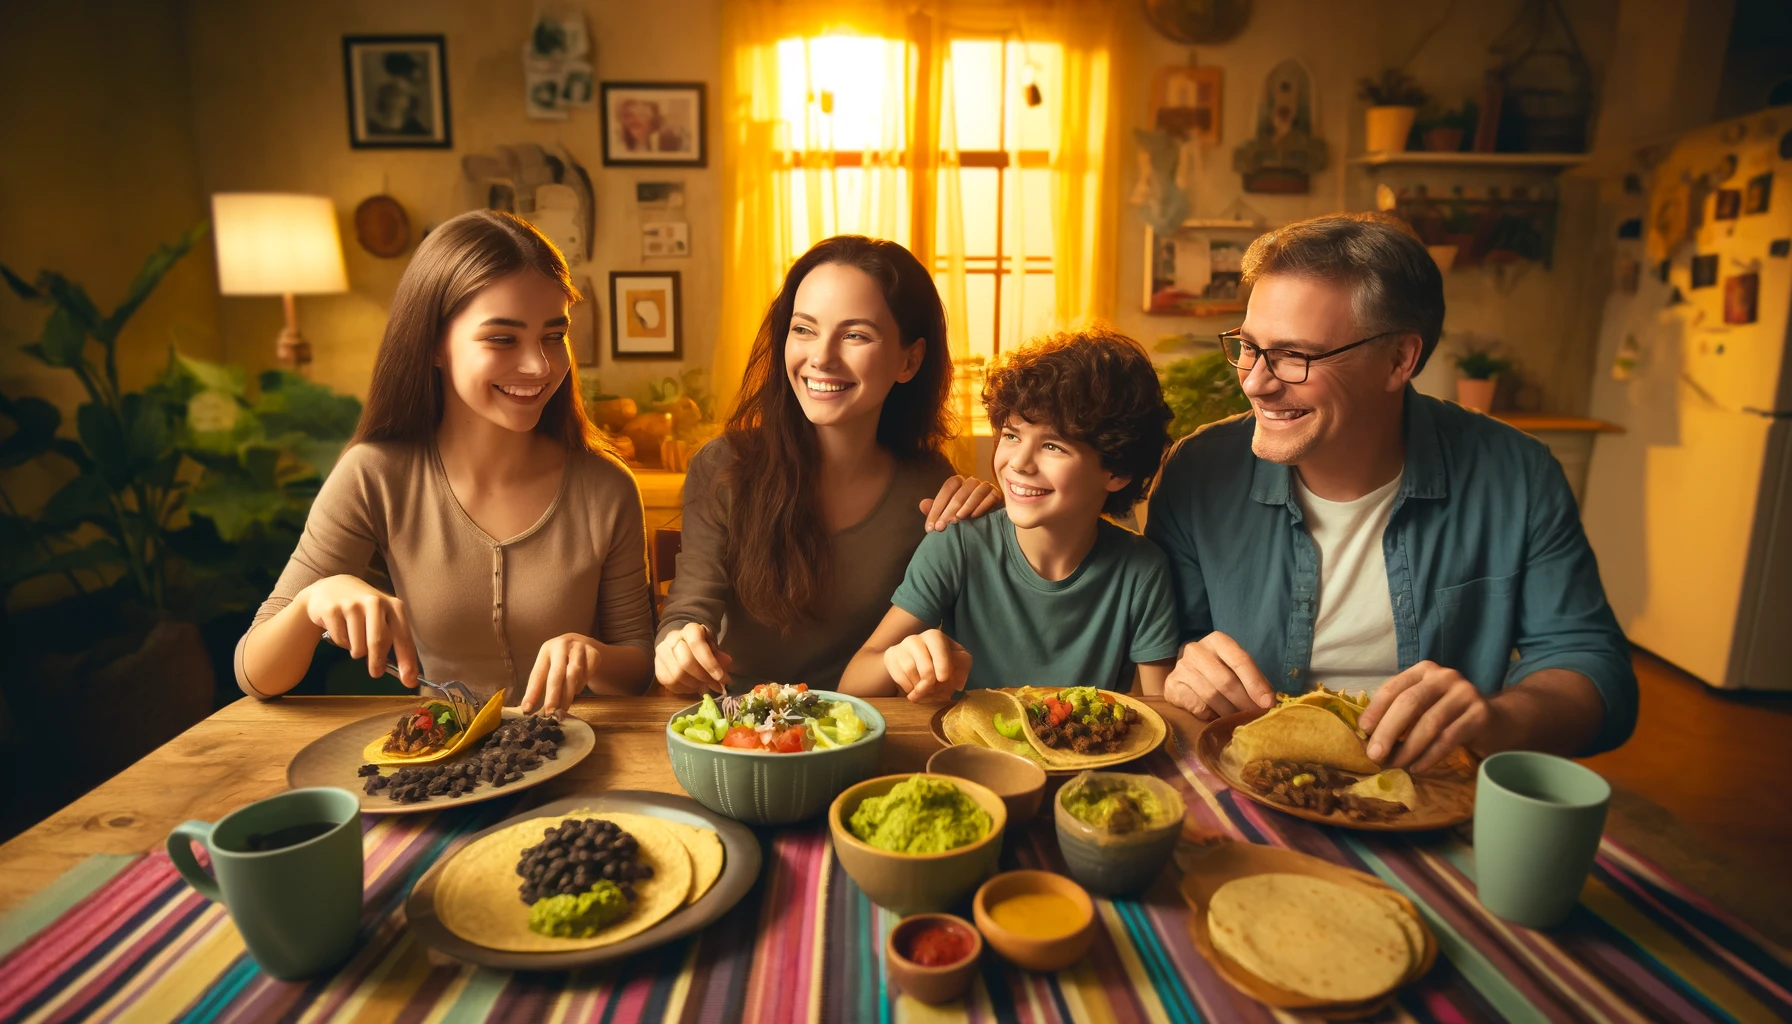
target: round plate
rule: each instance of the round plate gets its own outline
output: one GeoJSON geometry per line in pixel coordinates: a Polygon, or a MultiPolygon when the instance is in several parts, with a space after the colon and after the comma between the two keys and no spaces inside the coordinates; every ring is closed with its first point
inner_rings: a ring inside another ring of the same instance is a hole
{"type": "MultiPolygon", "coordinates": [[[[1158,716],[1163,727],[1163,738],[1158,745],[1141,752],[1135,757],[1124,761],[1091,766],[1091,770],[1105,771],[1114,769],[1120,765],[1132,763],[1147,756],[1172,741],[1173,729],[1158,716]]],[[[943,719],[955,703],[947,703],[939,708],[930,718],[929,727],[932,734],[943,746],[954,746],[943,730],[943,719]]],[[[1054,769],[1042,765],[1048,777],[1069,778],[1080,774],[1084,769],[1054,769]]],[[[1034,688],[1041,690],[1049,690],[1055,688],[1034,688]]],[[[1146,708],[1156,715],[1155,709],[1146,708]]]]}
{"type": "MultiPolygon", "coordinates": [[[[494,969],[540,971],[564,971],[621,959],[684,937],[707,927],[733,907],[753,887],[760,873],[761,851],[753,832],[744,825],[710,811],[687,797],[648,791],[615,791],[570,797],[532,808],[472,836],[460,851],[492,832],[535,818],[550,817],[579,809],[644,815],[715,831],[724,846],[724,865],[720,877],[697,903],[679,909],[644,932],[608,946],[557,953],[504,952],[478,945],[452,932],[440,919],[433,899],[442,870],[450,858],[437,861],[414,886],[406,902],[407,923],[419,940],[454,958],[494,969]]],[[[515,880],[508,877],[493,883],[509,887],[515,880]]]]}
{"type": "Polygon", "coordinates": [[[1408,832],[1438,829],[1464,823],[1473,817],[1477,765],[1465,751],[1459,750],[1425,773],[1412,775],[1420,805],[1393,821],[1357,821],[1340,812],[1323,813],[1278,803],[1252,789],[1220,756],[1235,729],[1269,712],[1261,709],[1224,716],[1208,724],[1196,741],[1197,755],[1203,765],[1226,782],[1237,793],[1264,806],[1303,819],[1324,824],[1365,831],[1408,832]]]}
{"type": "MultiPolygon", "coordinates": [[[[399,714],[393,710],[342,726],[307,745],[288,763],[287,780],[291,788],[324,786],[344,788],[357,794],[363,814],[398,814],[431,812],[515,794],[570,770],[594,750],[596,736],[587,722],[570,715],[560,719],[564,735],[556,758],[525,774],[521,780],[498,788],[486,783],[458,799],[440,796],[409,804],[396,803],[383,793],[367,794],[358,770],[365,762],[364,749],[374,739],[389,733],[399,714]]],[[[524,717],[518,710],[506,708],[502,714],[506,721],[524,717]]],[[[468,758],[465,754],[433,764],[451,764],[468,758]]],[[[403,766],[381,766],[388,770],[403,766]]]]}

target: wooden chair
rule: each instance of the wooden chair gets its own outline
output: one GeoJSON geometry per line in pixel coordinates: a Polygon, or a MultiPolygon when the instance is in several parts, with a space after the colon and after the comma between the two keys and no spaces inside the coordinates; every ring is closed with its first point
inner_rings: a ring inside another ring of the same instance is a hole
{"type": "Polygon", "coordinates": [[[649,567],[656,619],[669,592],[669,585],[676,571],[676,560],[681,548],[681,529],[676,525],[680,520],[674,519],[671,524],[654,530],[649,549],[649,567]]]}

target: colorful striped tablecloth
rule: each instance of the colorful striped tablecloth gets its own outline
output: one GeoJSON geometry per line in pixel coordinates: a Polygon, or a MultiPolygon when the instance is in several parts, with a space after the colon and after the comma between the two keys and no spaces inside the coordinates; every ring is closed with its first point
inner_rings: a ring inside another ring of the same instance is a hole
{"type": "MultiPolygon", "coordinates": [[[[1199,957],[1188,936],[1186,911],[1169,876],[1143,898],[1098,902],[1100,931],[1086,960],[1054,976],[1020,973],[987,953],[980,978],[964,1005],[931,1009],[899,995],[884,974],[880,950],[895,917],[871,904],[834,860],[825,828],[812,825],[760,833],[766,860],[760,883],[732,912],[701,935],[612,967],[568,974],[520,974],[459,965],[419,945],[405,928],[403,900],[421,872],[472,834],[529,805],[530,795],[432,814],[365,819],[366,893],[359,951],[337,975],[302,984],[276,981],[259,972],[225,912],[184,884],[161,851],[134,858],[93,858],[0,923],[0,1020],[98,1020],[438,1022],[489,1021],[940,1021],[1097,1022],[1290,1020],[1238,994],[1199,957]]],[[[1441,954],[1433,971],[1401,992],[1387,1019],[1453,1022],[1509,1020],[1671,1021],[1792,1020],[1792,958],[1634,854],[1607,841],[1572,919],[1545,934],[1505,923],[1485,913],[1475,899],[1471,850],[1453,833],[1412,838],[1320,828],[1237,798],[1190,754],[1156,753],[1146,764],[1182,789],[1197,825],[1216,836],[1294,848],[1373,874],[1412,897],[1438,936],[1441,954]]],[[[1003,865],[1063,869],[1048,819],[1011,833],[1003,865]]]]}

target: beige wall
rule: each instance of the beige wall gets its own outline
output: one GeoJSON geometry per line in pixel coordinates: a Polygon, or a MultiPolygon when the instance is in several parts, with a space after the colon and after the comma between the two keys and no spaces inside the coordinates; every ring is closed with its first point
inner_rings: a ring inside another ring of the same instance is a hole
{"type": "MultiPolygon", "coordinates": [[[[461,157],[510,142],[560,143],[592,176],[598,209],[589,272],[600,304],[599,373],[606,387],[626,393],[680,369],[671,362],[609,362],[607,272],[648,267],[682,272],[685,362],[708,366],[720,298],[720,177],[715,114],[720,68],[720,0],[663,0],[649,5],[606,0],[584,4],[599,80],[701,80],[710,86],[710,166],[706,169],[604,169],[597,109],[574,110],[566,122],[530,121],[525,115],[521,58],[533,6],[472,0],[316,0],[312,2],[242,3],[237,0],[188,0],[179,27],[190,62],[193,126],[203,192],[266,190],[330,195],[344,224],[349,294],[299,298],[300,325],[314,347],[316,379],[348,391],[364,394],[393,291],[406,260],[373,258],[352,240],[352,211],[361,200],[384,191],[404,204],[417,230],[463,212],[461,157]],[[354,150],[348,144],[341,43],[344,34],[445,34],[454,149],[450,150],[354,150]],[[690,258],[645,260],[641,257],[633,187],[641,179],[685,182],[693,253],[690,258]]],[[[257,370],[270,364],[281,312],[276,299],[230,297],[219,299],[219,327],[228,356],[257,370]]]]}
{"type": "MultiPolygon", "coordinates": [[[[145,256],[206,216],[192,140],[183,46],[173,0],[8,4],[0,37],[0,166],[0,260],[29,280],[42,268],[58,270],[84,286],[101,309],[109,311],[122,297],[145,256]]],[[[165,367],[169,343],[205,358],[220,356],[215,279],[208,247],[179,265],[134,317],[121,339],[119,365],[127,387],[141,386],[165,367]]],[[[71,373],[45,367],[17,351],[37,336],[47,311],[0,288],[0,388],[9,394],[32,393],[52,398],[64,407],[66,433],[72,433],[72,409],[86,397],[71,373]]],[[[34,465],[9,474],[4,483],[14,499],[31,506],[60,480],[34,465]]]]}
{"type": "MultiPolygon", "coordinates": [[[[1195,217],[1216,217],[1239,196],[1272,224],[1343,210],[1371,209],[1376,182],[1426,181],[1435,195],[1454,183],[1473,185],[1554,182],[1562,193],[1553,270],[1531,265],[1503,273],[1479,268],[1446,274],[1446,342],[1418,383],[1425,391],[1453,397],[1454,373],[1447,361],[1451,335],[1467,332],[1501,339],[1517,357],[1529,392],[1520,399],[1541,411],[1584,412],[1597,331],[1597,299],[1610,275],[1599,259],[1594,190],[1589,182],[1527,176],[1424,172],[1372,173],[1344,161],[1362,151],[1363,104],[1355,98],[1358,79],[1402,62],[1448,7],[1450,15],[1412,61],[1409,69],[1433,94],[1453,105],[1478,94],[1488,43],[1512,21],[1519,2],[1441,4],[1419,0],[1257,0],[1250,23],[1236,39],[1222,45],[1195,48],[1198,63],[1224,69],[1222,140],[1204,153],[1203,172],[1191,194],[1195,217]],[[1331,147],[1332,161],[1313,177],[1311,194],[1300,196],[1245,195],[1231,153],[1254,129],[1258,97],[1269,69],[1289,56],[1303,60],[1315,80],[1320,134],[1331,147]]],[[[1116,284],[1118,325],[1150,346],[1161,336],[1189,331],[1212,334],[1238,325],[1243,315],[1199,319],[1148,315],[1142,312],[1144,227],[1134,207],[1122,207],[1116,284]]],[[[1188,63],[1191,49],[1158,35],[1131,4],[1127,38],[1134,56],[1123,89],[1125,143],[1121,188],[1129,194],[1138,177],[1130,130],[1145,125],[1152,77],[1162,66],[1188,63]]],[[[1619,0],[1564,0],[1599,89],[1616,25],[1619,0]]]]}

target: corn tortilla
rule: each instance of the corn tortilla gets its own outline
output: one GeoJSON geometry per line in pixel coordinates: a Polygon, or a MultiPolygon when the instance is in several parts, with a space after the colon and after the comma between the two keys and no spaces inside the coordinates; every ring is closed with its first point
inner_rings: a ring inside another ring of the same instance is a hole
{"type": "Polygon", "coordinates": [[[1112,753],[1087,755],[1053,749],[1040,741],[1027,718],[1020,696],[1046,697],[1061,688],[1023,688],[1017,691],[986,689],[969,691],[942,719],[942,729],[953,744],[972,743],[1029,757],[1049,770],[1078,770],[1099,768],[1132,760],[1150,751],[1163,741],[1167,728],[1161,717],[1147,705],[1129,695],[1111,691],[1103,693],[1135,710],[1139,717],[1120,749],[1112,753]],[[1022,724],[1024,740],[1018,741],[1002,736],[994,725],[995,714],[1022,724]]]}
{"type": "Polygon", "coordinates": [[[1235,729],[1224,755],[1240,764],[1262,759],[1318,763],[1353,772],[1372,775],[1381,771],[1381,767],[1367,757],[1362,739],[1336,714],[1312,704],[1289,703],[1235,729]]]}
{"type": "MultiPolygon", "coordinates": [[[[684,905],[692,905],[704,896],[719,878],[724,865],[724,848],[716,831],[662,819],[654,819],[661,825],[671,830],[685,847],[691,859],[693,872],[691,888],[684,905]]],[[[633,819],[634,815],[610,815],[612,819],[620,817],[633,819]]]]}
{"type": "Polygon", "coordinates": [[[1303,995],[1340,1003],[1356,1003],[1379,997],[1404,982],[1414,963],[1412,940],[1391,903],[1349,887],[1307,875],[1271,872],[1232,880],[1215,891],[1207,909],[1209,934],[1214,948],[1269,984],[1303,995]]]}
{"type": "Polygon", "coordinates": [[[502,724],[503,698],[506,691],[500,689],[478,711],[469,727],[442,749],[433,752],[415,755],[391,754],[382,749],[389,736],[389,732],[376,738],[364,748],[363,755],[365,762],[382,765],[409,765],[433,763],[455,756],[480,739],[494,731],[502,724]]]}
{"type": "Polygon", "coordinates": [[[559,952],[589,949],[616,943],[648,929],[683,906],[693,887],[693,860],[677,833],[659,818],[581,809],[553,816],[531,819],[493,833],[464,848],[444,866],[434,897],[441,922],[456,935],[487,948],[515,952],[559,952]],[[569,818],[611,820],[636,839],[639,859],[653,869],[653,877],[633,883],[637,897],[627,915],[589,938],[546,937],[528,929],[530,907],[519,898],[516,868],[524,850],[541,842],[545,829],[569,818]]]}

